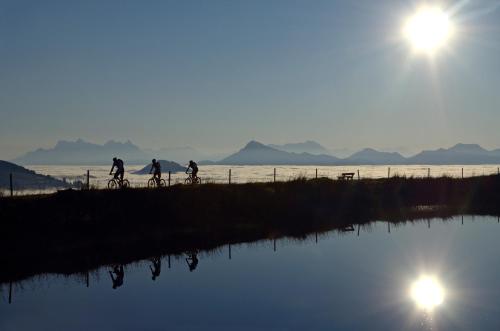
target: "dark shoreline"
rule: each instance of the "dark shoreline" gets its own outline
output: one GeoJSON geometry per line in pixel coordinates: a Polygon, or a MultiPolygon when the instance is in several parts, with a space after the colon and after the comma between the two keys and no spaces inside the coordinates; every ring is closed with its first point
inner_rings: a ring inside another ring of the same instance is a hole
{"type": "Polygon", "coordinates": [[[321,233],[381,219],[393,223],[432,218],[449,218],[459,214],[500,215],[500,176],[485,176],[464,179],[440,178],[417,179],[413,178],[395,178],[379,180],[335,181],[324,179],[310,180],[300,179],[288,182],[228,185],[209,184],[197,186],[178,185],[170,188],[151,190],[146,189],[71,191],[63,191],[52,195],[0,198],[0,218],[3,224],[4,238],[0,243],[0,261],[3,267],[0,272],[0,283],[19,280],[41,273],[53,273],[72,274],[114,263],[124,264],[154,256],[176,254],[191,250],[211,250],[224,245],[285,237],[303,238],[312,233],[321,233]]]}

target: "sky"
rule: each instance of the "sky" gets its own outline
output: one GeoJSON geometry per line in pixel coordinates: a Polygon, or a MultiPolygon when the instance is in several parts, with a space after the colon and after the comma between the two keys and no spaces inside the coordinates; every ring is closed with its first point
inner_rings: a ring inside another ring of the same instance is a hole
{"type": "Polygon", "coordinates": [[[417,149],[447,147],[459,142],[478,143],[487,148],[500,148],[500,13],[499,0],[441,1],[438,5],[448,12],[456,29],[452,40],[433,57],[415,54],[401,35],[402,23],[423,2],[395,0],[319,0],[105,1],[54,1],[0,0],[0,159],[9,159],[39,147],[51,147],[59,140],[84,139],[98,144],[110,140],[129,140],[144,148],[190,146],[208,152],[236,150],[252,139],[267,143],[280,143],[316,140],[331,149],[372,147],[380,149],[417,149]]]}

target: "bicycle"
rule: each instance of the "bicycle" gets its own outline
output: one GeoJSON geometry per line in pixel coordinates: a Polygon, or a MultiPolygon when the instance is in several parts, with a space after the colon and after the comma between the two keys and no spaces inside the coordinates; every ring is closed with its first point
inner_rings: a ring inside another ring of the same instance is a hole
{"type": "Polygon", "coordinates": [[[166,181],[163,179],[158,179],[154,177],[153,177],[149,179],[147,184],[148,186],[148,188],[161,187],[166,187],[166,181]]]}
{"type": "Polygon", "coordinates": [[[185,179],[185,184],[201,184],[201,178],[199,176],[193,177],[191,172],[188,177],[188,178],[185,179]]]}
{"type": "Polygon", "coordinates": [[[108,182],[108,188],[110,189],[125,188],[130,187],[130,182],[126,179],[121,180],[113,177],[108,182]]]}

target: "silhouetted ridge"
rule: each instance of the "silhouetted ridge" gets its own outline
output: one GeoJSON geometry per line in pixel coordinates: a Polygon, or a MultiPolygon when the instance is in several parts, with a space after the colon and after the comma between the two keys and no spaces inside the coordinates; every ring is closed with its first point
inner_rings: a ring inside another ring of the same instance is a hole
{"type": "MultiPolygon", "coordinates": [[[[177,172],[181,172],[185,170],[186,168],[175,162],[163,160],[158,160],[159,164],[160,162],[161,168],[163,173],[168,173],[169,171],[173,173],[177,172]]],[[[152,164],[150,163],[143,168],[139,170],[134,172],[134,174],[149,174],[152,164]]]]}
{"type": "Polygon", "coordinates": [[[344,160],[348,163],[359,164],[400,164],[405,163],[406,159],[400,154],[396,152],[381,152],[371,148],[366,148],[356,153],[344,160]]]}
{"type": "Polygon", "coordinates": [[[60,188],[66,188],[71,186],[67,183],[49,176],[42,175],[10,162],[4,161],[0,161],[0,188],[7,189],[10,185],[9,174],[13,175],[14,190],[25,189],[37,189],[60,188]]]}

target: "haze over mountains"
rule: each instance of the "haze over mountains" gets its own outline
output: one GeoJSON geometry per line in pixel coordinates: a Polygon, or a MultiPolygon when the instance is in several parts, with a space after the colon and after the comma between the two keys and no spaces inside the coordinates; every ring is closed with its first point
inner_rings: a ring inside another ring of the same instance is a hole
{"type": "Polygon", "coordinates": [[[19,164],[30,165],[107,165],[111,163],[114,156],[121,158],[128,164],[135,165],[143,165],[151,162],[152,158],[176,161],[181,164],[185,164],[190,160],[217,159],[222,158],[221,154],[212,156],[201,152],[189,146],[183,147],[163,148],[158,150],[142,149],[135,145],[130,141],[123,142],[118,142],[111,140],[101,145],[93,143],[87,142],[81,139],[74,141],[58,141],[53,148],[43,149],[41,148],[23,155],[11,161],[19,164]]]}
{"type": "Polygon", "coordinates": [[[143,151],[138,147],[129,141],[122,143],[111,140],[102,145],[87,142],[81,139],[74,141],[59,141],[53,148],[47,149],[38,149],[12,160],[16,163],[30,165],[38,164],[45,165],[71,165],[110,164],[113,157],[118,156],[121,158],[126,159],[128,164],[143,164],[151,160],[149,153],[143,151]]]}
{"type": "Polygon", "coordinates": [[[366,148],[347,157],[341,158],[334,156],[324,147],[317,142],[311,141],[278,145],[266,145],[256,141],[252,141],[238,151],[226,157],[220,159],[215,157],[210,158],[205,154],[190,147],[166,148],[159,150],[143,150],[129,141],[124,143],[109,141],[102,145],[91,143],[79,139],[75,141],[60,141],[51,149],[39,149],[17,158],[12,162],[31,165],[37,164],[54,165],[89,165],[110,164],[112,156],[121,157],[128,164],[148,164],[152,158],[167,160],[185,164],[189,159],[198,160],[200,164],[243,165],[348,165],[370,165],[427,164],[431,165],[468,164],[500,164],[500,149],[492,150],[487,150],[476,144],[459,144],[447,149],[441,148],[436,150],[424,151],[410,157],[405,157],[399,153],[378,151],[372,148],[366,148]]]}
{"type": "Polygon", "coordinates": [[[287,152],[296,153],[307,153],[316,155],[325,154],[331,155],[332,153],[330,152],[324,147],[318,143],[313,141],[305,141],[307,142],[292,143],[282,144],[284,145],[269,144],[268,146],[275,149],[287,152]]]}

